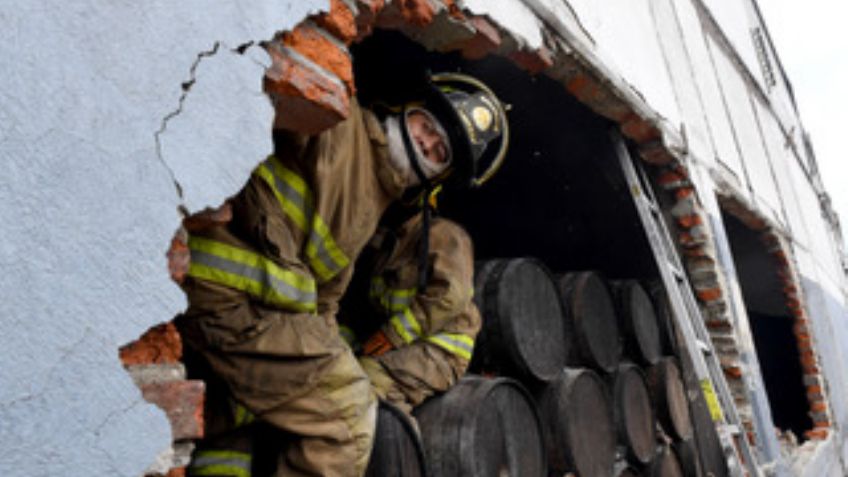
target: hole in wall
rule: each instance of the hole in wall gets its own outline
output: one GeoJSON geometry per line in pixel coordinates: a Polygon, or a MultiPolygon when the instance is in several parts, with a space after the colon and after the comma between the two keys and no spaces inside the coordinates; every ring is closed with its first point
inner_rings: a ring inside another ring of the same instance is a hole
{"type": "Polygon", "coordinates": [[[614,124],[595,114],[565,91],[563,85],[543,76],[531,76],[505,58],[490,56],[479,61],[466,61],[456,54],[431,53],[399,33],[376,30],[369,38],[353,48],[357,86],[361,100],[366,104],[378,95],[383,95],[423,66],[434,72],[460,70],[480,78],[511,108],[508,114],[512,133],[508,156],[502,168],[489,183],[474,191],[446,191],[440,203],[440,213],[464,225],[474,241],[476,258],[532,256],[540,259],[555,272],[578,270],[599,270],[610,278],[652,278],[657,276],[654,260],[615,157],[608,131],[614,124]]]}
{"type": "Polygon", "coordinates": [[[796,338],[793,332],[794,318],[786,304],[774,259],[767,251],[760,239],[759,233],[751,229],[738,219],[724,212],[723,219],[752,332],[757,356],[765,385],[774,425],[782,431],[790,431],[800,440],[804,439],[804,432],[813,428],[813,423],[808,413],[809,405],[806,396],[799,350],[796,338]]]}

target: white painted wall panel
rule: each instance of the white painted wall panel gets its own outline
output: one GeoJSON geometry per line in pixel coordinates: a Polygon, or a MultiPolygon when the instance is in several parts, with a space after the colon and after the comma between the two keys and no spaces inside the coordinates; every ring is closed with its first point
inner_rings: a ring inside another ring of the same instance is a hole
{"type": "Polygon", "coordinates": [[[464,0],[463,3],[466,8],[478,15],[487,15],[501,26],[507,28],[524,42],[529,49],[537,49],[543,45],[542,29],[542,23],[529,8],[519,1],[501,1],[479,0],[464,0]]]}
{"type": "Polygon", "coordinates": [[[741,170],[737,170],[737,174],[747,174],[747,178],[757,204],[763,207],[763,213],[773,219],[779,217],[780,204],[759,127],[753,111],[751,91],[727,56],[717,49],[712,49],[713,57],[732,125],[742,158],[741,170]]]}
{"type": "Polygon", "coordinates": [[[670,75],[685,131],[688,148],[691,154],[699,158],[713,158],[715,154],[712,144],[712,139],[697,84],[694,79],[696,75],[685,42],[681,40],[683,34],[676,10],[675,4],[680,3],[682,8],[691,8],[691,4],[670,0],[658,0],[650,2],[659,40],[670,75]]]}
{"type": "Polygon", "coordinates": [[[758,102],[754,102],[757,107],[757,116],[760,123],[774,176],[779,196],[784,213],[779,217],[780,221],[791,233],[795,241],[809,248],[809,237],[803,219],[803,212],[800,206],[791,176],[790,167],[793,163],[797,163],[793,150],[789,146],[781,129],[777,119],[766,106],[758,102]]]}
{"type": "Polygon", "coordinates": [[[825,275],[824,278],[840,282],[845,281],[841,269],[841,263],[834,247],[829,227],[822,215],[817,195],[803,174],[795,173],[793,177],[801,209],[804,215],[804,220],[807,225],[807,229],[810,235],[811,250],[814,254],[813,258],[825,275]]]}
{"type": "MultiPolygon", "coordinates": [[[[736,176],[743,189],[748,187],[748,179],[743,163],[743,147],[738,136],[738,132],[734,125],[733,114],[731,110],[731,106],[735,91],[728,91],[727,79],[723,76],[729,74],[734,75],[736,74],[716,42],[707,35],[706,40],[712,66],[710,71],[715,75],[719,93],[718,101],[721,106],[721,112],[715,116],[711,116],[711,124],[722,123],[731,130],[729,138],[716,139],[718,148],[718,141],[724,141],[729,139],[729,143],[721,147],[728,149],[732,146],[737,154],[723,154],[719,157],[719,161],[736,176]]],[[[742,100],[747,102],[747,96],[743,96],[742,100]]]]}
{"type": "Polygon", "coordinates": [[[729,40],[736,52],[741,58],[749,72],[762,84],[762,74],[751,34],[752,16],[750,12],[749,0],[702,0],[724,34],[729,40]]]}
{"type": "Polygon", "coordinates": [[[658,41],[648,0],[612,0],[601,2],[590,0],[569,0],[572,6],[583,24],[595,40],[598,55],[650,104],[652,108],[669,121],[672,126],[679,128],[681,119],[671,82],[658,41]]]}
{"type": "Polygon", "coordinates": [[[183,295],[168,277],[164,254],[179,220],[176,208],[181,202],[194,209],[217,203],[237,191],[252,166],[270,151],[271,107],[261,91],[263,53],[255,49],[243,57],[229,50],[243,43],[270,39],[276,30],[288,28],[315,9],[327,7],[328,1],[200,2],[118,2],[98,0],[67,2],[44,0],[20,3],[0,2],[0,112],[0,161],[5,169],[0,177],[0,314],[5,329],[0,371],[0,474],[7,476],[100,475],[137,477],[170,442],[170,428],[160,410],[144,402],[118,360],[117,349],[154,324],[170,319],[185,306],[183,295]],[[199,53],[213,48],[220,41],[219,52],[202,60],[182,111],[169,122],[164,156],[158,156],[154,137],[166,115],[178,109],[182,88],[199,53]],[[179,199],[173,180],[181,182],[188,196],[179,199]],[[214,170],[234,171],[227,177],[214,170]]]}
{"type": "MultiPolygon", "coordinates": [[[[700,93],[704,106],[704,110],[712,137],[716,157],[700,158],[704,160],[711,161],[716,158],[727,164],[738,164],[740,160],[730,124],[728,120],[720,87],[716,76],[707,41],[703,34],[695,9],[691,2],[676,2],[676,9],[683,33],[683,41],[687,48],[695,73],[694,80],[700,93]]],[[[743,174],[739,181],[745,180],[743,174]]]]}

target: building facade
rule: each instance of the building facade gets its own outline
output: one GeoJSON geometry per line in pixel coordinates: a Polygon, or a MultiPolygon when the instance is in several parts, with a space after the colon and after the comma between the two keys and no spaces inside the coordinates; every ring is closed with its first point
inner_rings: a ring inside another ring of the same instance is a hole
{"type": "MultiPolygon", "coordinates": [[[[386,31],[398,35],[436,60],[473,69],[496,82],[501,67],[523,88],[554,88],[601,127],[618,130],[641,159],[659,192],[712,342],[763,475],[836,476],[848,474],[848,319],[848,289],[840,228],[820,178],[813,149],[797,111],[791,88],[755,0],[614,0],[356,0],[201,3],[148,2],[142,6],[92,0],[81,4],[40,2],[0,7],[4,72],[0,81],[0,153],[8,169],[0,185],[4,237],[0,252],[4,264],[2,314],[7,331],[0,385],[0,470],[5,475],[136,475],[167,472],[184,464],[187,447],[170,446],[174,438],[184,444],[199,434],[193,412],[203,388],[183,381],[179,364],[155,345],[117,350],[155,324],[167,322],[185,306],[180,289],[169,280],[165,255],[181,216],[216,206],[239,189],[257,163],[270,153],[274,111],[269,96],[285,113],[276,124],[314,133],[345,118],[351,99],[361,87],[357,59],[373,55],[386,31]]],[[[516,129],[555,130],[541,115],[520,115],[524,90],[505,93],[518,110],[516,129]]]]}

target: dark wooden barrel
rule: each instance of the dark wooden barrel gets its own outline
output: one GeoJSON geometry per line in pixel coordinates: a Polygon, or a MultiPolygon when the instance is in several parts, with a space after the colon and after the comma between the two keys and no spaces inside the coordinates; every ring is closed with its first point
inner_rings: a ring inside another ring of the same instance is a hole
{"type": "Polygon", "coordinates": [[[605,384],[595,372],[584,368],[567,368],[561,372],[560,376],[546,385],[537,395],[548,455],[549,470],[560,475],[567,472],[574,472],[580,476],[603,476],[612,475],[616,448],[612,407],[605,384]]]}
{"type": "Polygon", "coordinates": [[[614,417],[619,443],[625,447],[628,459],[640,465],[648,464],[654,455],[656,444],[656,424],[653,407],[643,372],[636,366],[630,363],[625,363],[620,365],[612,380],[612,390],[614,417]]]}
{"type": "Polygon", "coordinates": [[[424,453],[417,431],[408,416],[391,404],[381,401],[379,405],[375,438],[369,463],[366,473],[366,477],[427,477],[424,453]]]}
{"type": "Polygon", "coordinates": [[[556,287],[547,269],[535,259],[519,258],[477,263],[475,299],[483,317],[483,326],[476,342],[470,370],[477,373],[486,374],[490,373],[511,376],[529,383],[552,379],[564,366],[569,346],[562,326],[563,314],[556,287]]]}
{"type": "Polygon", "coordinates": [[[646,477],[685,477],[684,472],[676,455],[669,446],[663,445],[645,472],[646,477]]]}
{"type": "Polygon", "coordinates": [[[615,308],[613,298],[604,279],[597,272],[576,272],[563,275],[557,280],[564,307],[566,335],[573,336],[575,349],[569,360],[572,364],[586,366],[609,373],[616,369],[621,355],[621,346],[615,308]]]}
{"type": "Polygon", "coordinates": [[[662,358],[656,365],[649,367],[646,374],[649,389],[655,406],[658,419],[667,433],[678,440],[686,440],[692,436],[692,427],[685,390],[680,371],[673,357],[662,358]]]}
{"type": "Polygon", "coordinates": [[[653,303],[657,318],[660,334],[660,340],[662,344],[664,354],[678,356],[678,347],[673,312],[668,295],[664,286],[661,281],[653,281],[647,285],[647,290],[653,303]]]}
{"type": "Polygon", "coordinates": [[[543,477],[546,471],[544,446],[538,414],[530,396],[518,382],[508,378],[487,378],[476,376],[465,376],[452,389],[440,396],[430,399],[416,409],[415,414],[420,428],[430,475],[434,477],[484,477],[499,476],[522,477],[543,477]]]}
{"type": "Polygon", "coordinates": [[[681,441],[676,441],[672,444],[672,448],[682,468],[684,476],[689,477],[700,477],[699,460],[696,445],[693,438],[681,441]]]}
{"type": "Polygon", "coordinates": [[[627,356],[639,363],[645,365],[652,365],[657,363],[662,356],[662,343],[656,314],[653,303],[649,295],[637,280],[622,280],[613,283],[619,320],[624,337],[624,345],[627,356]]]}

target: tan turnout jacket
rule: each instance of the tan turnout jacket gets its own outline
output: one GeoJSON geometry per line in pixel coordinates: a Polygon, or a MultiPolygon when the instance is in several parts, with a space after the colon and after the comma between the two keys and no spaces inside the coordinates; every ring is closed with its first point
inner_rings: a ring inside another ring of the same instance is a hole
{"type": "MultiPolygon", "coordinates": [[[[223,381],[232,398],[254,416],[301,439],[285,451],[277,475],[341,477],[362,475],[369,455],[376,416],[376,403],[364,372],[338,334],[335,316],[339,300],[350,280],[354,260],[375,231],[382,212],[404,191],[403,177],[391,167],[385,136],[375,116],[353,103],[349,119],[318,135],[307,137],[293,134],[278,142],[276,154],[259,165],[242,191],[231,200],[232,221],[192,232],[187,244],[192,258],[184,284],[190,307],[178,321],[186,346],[204,356],[215,376],[223,381]]],[[[220,465],[220,442],[211,441],[200,446],[192,465],[198,473],[211,472],[211,465],[220,465]]],[[[249,452],[238,463],[249,469],[249,452]]],[[[207,428],[209,439],[215,435],[207,428]]]]}
{"type": "Polygon", "coordinates": [[[471,240],[460,226],[446,219],[436,218],[431,224],[428,262],[430,270],[427,286],[421,290],[417,289],[419,258],[418,250],[422,229],[422,218],[418,215],[404,224],[398,232],[396,246],[378,256],[371,286],[371,298],[385,314],[386,324],[381,328],[395,349],[374,358],[363,358],[361,361],[378,395],[407,411],[434,393],[448,390],[465,371],[472,353],[474,340],[481,326],[481,318],[473,300],[473,249],[471,240]]]}

